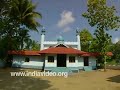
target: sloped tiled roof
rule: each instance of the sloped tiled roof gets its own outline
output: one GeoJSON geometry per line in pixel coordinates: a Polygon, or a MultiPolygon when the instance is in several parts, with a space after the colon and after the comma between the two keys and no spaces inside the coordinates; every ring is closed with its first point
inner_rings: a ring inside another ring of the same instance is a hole
{"type": "Polygon", "coordinates": [[[86,53],[86,52],[75,49],[71,48],[61,47],[53,47],[51,48],[45,49],[40,51],[39,53],[42,54],[76,54],[81,55],[85,53],[86,53]]]}
{"type": "MultiPolygon", "coordinates": [[[[84,57],[85,56],[96,56],[94,57],[101,55],[98,53],[94,53],[86,52],[71,48],[63,47],[53,47],[39,51],[23,50],[24,51],[8,51],[8,54],[15,55],[24,55],[35,56],[43,54],[76,54],[84,57]]],[[[107,54],[108,56],[112,56],[113,55],[112,52],[108,52],[107,54]]]]}
{"type": "MultiPolygon", "coordinates": [[[[86,53],[80,56],[99,56],[101,54],[99,53],[94,53],[90,52],[92,53],[89,52],[87,53],[86,53]]],[[[107,52],[107,56],[113,56],[113,53],[111,52],[107,52]]]]}
{"type": "Polygon", "coordinates": [[[8,54],[19,55],[32,55],[30,56],[34,55],[32,56],[36,55],[34,56],[40,55],[39,52],[41,51],[36,51],[27,50],[23,51],[8,51],[8,54]]]}

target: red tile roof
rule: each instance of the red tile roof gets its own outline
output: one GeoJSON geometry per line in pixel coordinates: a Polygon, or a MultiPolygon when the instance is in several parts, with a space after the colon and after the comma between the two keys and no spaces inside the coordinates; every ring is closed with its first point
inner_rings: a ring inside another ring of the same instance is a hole
{"type": "MultiPolygon", "coordinates": [[[[89,53],[86,53],[80,56],[99,56],[101,54],[99,53],[93,53],[87,52],[89,53]]],[[[113,53],[111,52],[107,52],[107,56],[113,56],[113,53]]]]}
{"type": "MultiPolygon", "coordinates": [[[[101,55],[98,53],[94,53],[86,52],[71,48],[61,47],[53,47],[39,51],[32,51],[28,50],[24,51],[26,50],[22,51],[8,51],[8,54],[19,55],[30,55],[28,56],[32,55],[30,56],[36,56],[42,54],[75,54],[83,56],[97,56],[101,55]]],[[[108,56],[112,56],[113,55],[112,52],[108,52],[107,54],[108,56]]]]}
{"type": "Polygon", "coordinates": [[[39,52],[40,51],[32,51],[28,50],[30,51],[26,50],[28,51],[8,51],[8,54],[19,55],[37,55],[35,56],[40,55],[39,52]]]}
{"type": "Polygon", "coordinates": [[[45,49],[40,51],[39,53],[42,54],[76,54],[81,55],[85,53],[86,53],[86,52],[75,49],[71,48],[61,47],[53,47],[51,48],[45,49]]]}
{"type": "Polygon", "coordinates": [[[108,57],[109,56],[113,56],[113,53],[111,52],[107,52],[108,57]]]}
{"type": "Polygon", "coordinates": [[[82,56],[98,56],[100,54],[96,53],[88,53],[90,52],[80,55],[82,56]]]}

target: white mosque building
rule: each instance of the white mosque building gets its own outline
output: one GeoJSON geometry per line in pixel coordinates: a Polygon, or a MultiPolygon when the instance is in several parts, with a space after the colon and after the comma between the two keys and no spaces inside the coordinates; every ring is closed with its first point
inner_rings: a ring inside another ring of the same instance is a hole
{"type": "Polygon", "coordinates": [[[48,71],[56,71],[60,69],[65,70],[72,71],[77,71],[77,72],[81,70],[89,70],[96,69],[96,58],[97,54],[96,53],[92,53],[81,51],[80,38],[78,30],[76,32],[76,41],[74,42],[70,42],[64,41],[63,37],[61,36],[55,41],[46,41],[45,38],[45,29],[42,29],[41,34],[41,46],[39,51],[34,51],[30,50],[24,51],[10,51],[9,54],[14,56],[13,57],[12,67],[27,68],[31,68],[40,69],[48,71]]]}
{"type": "Polygon", "coordinates": [[[52,46],[57,46],[55,45],[61,44],[65,45],[69,47],[71,47],[75,49],[81,50],[80,41],[80,36],[78,31],[76,31],[76,42],[70,42],[64,41],[63,37],[61,36],[58,37],[57,41],[45,41],[45,30],[44,28],[41,32],[41,46],[40,50],[46,49],[52,46]]]}

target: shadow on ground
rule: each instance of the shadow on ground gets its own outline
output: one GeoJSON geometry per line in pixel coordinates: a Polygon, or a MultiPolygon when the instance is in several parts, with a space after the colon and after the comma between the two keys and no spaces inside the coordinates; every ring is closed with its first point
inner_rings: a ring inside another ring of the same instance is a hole
{"type": "Polygon", "coordinates": [[[116,75],[118,76],[109,77],[107,81],[113,82],[120,83],[120,75],[116,75]]]}
{"type": "Polygon", "coordinates": [[[0,90],[2,89],[3,90],[45,90],[51,87],[50,81],[46,80],[43,80],[39,78],[39,79],[31,77],[11,77],[10,75],[10,71],[0,71],[0,90]]]}

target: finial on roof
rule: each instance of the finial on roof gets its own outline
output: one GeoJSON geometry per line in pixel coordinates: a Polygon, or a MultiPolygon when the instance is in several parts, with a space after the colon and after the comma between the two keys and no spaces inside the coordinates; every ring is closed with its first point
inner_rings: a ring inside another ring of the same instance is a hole
{"type": "Polygon", "coordinates": [[[76,33],[78,36],[79,32],[80,32],[78,26],[76,29],[76,33]]]}
{"type": "Polygon", "coordinates": [[[42,28],[43,29],[45,29],[44,25],[42,28]]]}
{"type": "Polygon", "coordinates": [[[46,30],[45,32],[45,27],[42,27],[41,34],[45,34],[46,30]]]}

